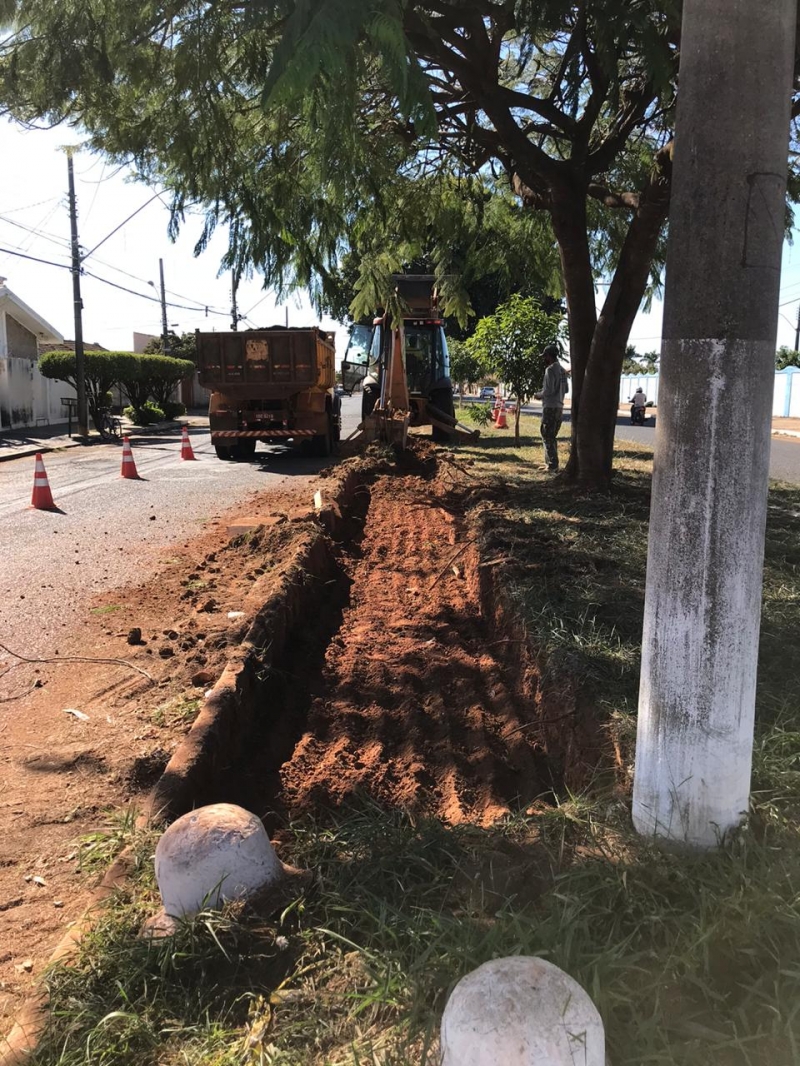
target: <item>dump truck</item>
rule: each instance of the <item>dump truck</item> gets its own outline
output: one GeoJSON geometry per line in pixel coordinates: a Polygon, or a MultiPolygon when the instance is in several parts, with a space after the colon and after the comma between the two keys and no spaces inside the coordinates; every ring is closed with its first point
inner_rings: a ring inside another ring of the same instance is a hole
{"type": "Polygon", "coordinates": [[[335,358],[334,335],[318,328],[273,327],[264,329],[229,332],[196,332],[197,359],[200,384],[211,391],[209,414],[211,439],[219,458],[225,460],[253,458],[258,442],[302,445],[307,453],[325,457],[332,452],[341,435],[341,399],[335,393],[335,358]]]}
{"type": "Polygon", "coordinates": [[[477,433],[459,426],[454,416],[453,390],[449,374],[449,357],[442,316],[439,310],[434,277],[427,275],[392,275],[392,281],[405,313],[401,322],[389,322],[386,314],[379,308],[374,319],[353,324],[342,365],[342,378],[345,391],[352,392],[360,383],[362,387],[362,430],[398,442],[404,441],[408,426],[431,425],[434,440],[447,440],[456,435],[475,437],[477,433]]]}

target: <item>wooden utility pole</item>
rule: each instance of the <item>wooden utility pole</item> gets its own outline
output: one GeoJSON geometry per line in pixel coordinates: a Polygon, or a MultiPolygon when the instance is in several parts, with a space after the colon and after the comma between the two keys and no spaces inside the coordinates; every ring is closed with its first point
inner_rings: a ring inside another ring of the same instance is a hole
{"type": "Polygon", "coordinates": [[[83,307],[80,282],[81,258],[77,222],[77,213],[72,152],[67,150],[69,205],[71,236],[71,271],[73,283],[74,339],[76,365],[77,419],[77,437],[88,437],[88,421],[85,379],[85,364],[82,322],[82,311],[83,307]]]}
{"type": "Polygon", "coordinates": [[[647,575],[633,811],[635,826],[643,834],[695,849],[712,849],[745,818],[749,800],[777,320],[797,0],[684,0],[657,429],[647,575]]]}

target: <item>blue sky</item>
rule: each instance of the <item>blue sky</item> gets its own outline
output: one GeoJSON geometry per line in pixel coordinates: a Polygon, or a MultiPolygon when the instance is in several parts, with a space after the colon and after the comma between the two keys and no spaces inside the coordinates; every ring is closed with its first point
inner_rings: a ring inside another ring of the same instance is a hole
{"type": "MultiPolygon", "coordinates": [[[[168,301],[188,307],[168,307],[168,322],[179,332],[203,328],[230,329],[230,277],[217,275],[226,240],[219,231],[201,257],[194,257],[193,248],[202,228],[199,217],[188,220],[176,244],[167,237],[168,208],[156,198],[103,244],[85,266],[96,275],[141,295],[132,295],[89,276],[82,279],[85,339],[113,349],[130,350],[133,332],[160,333],[160,309],[157,290],[159,258],[163,257],[168,301]]],[[[0,126],[0,247],[64,264],[68,263],[67,165],[63,145],[78,143],[75,133],[63,126],[49,131],[27,131],[6,120],[0,126]]],[[[78,152],[74,158],[81,244],[90,250],[153,196],[153,192],[88,152],[78,152]]],[[[8,277],[8,286],[66,337],[74,336],[70,272],[0,251],[0,275],[8,277]]],[[[777,343],[794,347],[794,324],[800,299],[800,245],[784,247],[777,343]]],[[[278,306],[256,278],[241,283],[238,304],[252,326],[265,326],[285,321],[286,305],[278,306]]],[[[656,300],[650,313],[637,316],[630,339],[640,352],[659,349],[662,305],[656,300]]],[[[317,319],[307,300],[298,295],[288,302],[289,324],[295,326],[312,325],[317,319]]],[[[337,353],[343,353],[347,332],[337,329],[337,353]]],[[[326,319],[323,327],[333,329],[338,325],[326,319]]]]}

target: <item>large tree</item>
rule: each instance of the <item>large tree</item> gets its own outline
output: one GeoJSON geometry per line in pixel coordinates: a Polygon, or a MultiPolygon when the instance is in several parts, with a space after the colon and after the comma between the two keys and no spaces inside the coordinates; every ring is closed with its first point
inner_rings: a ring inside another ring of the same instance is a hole
{"type": "Polygon", "coordinates": [[[18,117],[74,120],[86,129],[94,146],[120,159],[132,158],[145,179],[162,181],[174,194],[175,225],[188,205],[199,202],[208,209],[205,240],[218,221],[230,223],[229,266],[262,269],[269,284],[323,286],[338,266],[351,220],[391,202],[395,179],[445,169],[453,175],[490,171],[506,178],[523,205],[549,215],[558,246],[569,317],[573,396],[573,445],[569,474],[597,484],[610,476],[618,381],[630,327],[653,273],[668,207],[671,148],[669,129],[677,66],[679,1],[673,0],[268,0],[202,4],[182,0],[129,4],[119,0],[4,0],[18,30],[0,55],[0,97],[18,117]],[[596,312],[597,282],[608,284],[602,309],[596,312]]]}

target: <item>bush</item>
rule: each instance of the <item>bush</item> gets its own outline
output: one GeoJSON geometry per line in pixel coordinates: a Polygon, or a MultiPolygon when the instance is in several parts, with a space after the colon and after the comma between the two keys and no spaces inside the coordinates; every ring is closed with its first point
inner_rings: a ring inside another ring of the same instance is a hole
{"type": "Polygon", "coordinates": [[[137,426],[144,426],[163,421],[165,420],[165,413],[163,409],[151,401],[146,401],[141,406],[137,407],[131,405],[125,408],[123,413],[128,418],[137,426]]]}
{"type": "Polygon", "coordinates": [[[492,415],[492,405],[488,403],[472,403],[466,410],[467,417],[475,423],[482,426],[486,426],[491,421],[492,415]]]}
{"type": "Polygon", "coordinates": [[[162,405],[164,413],[165,420],[172,420],[187,413],[185,405],[179,402],[172,401],[168,401],[162,405]]]}

